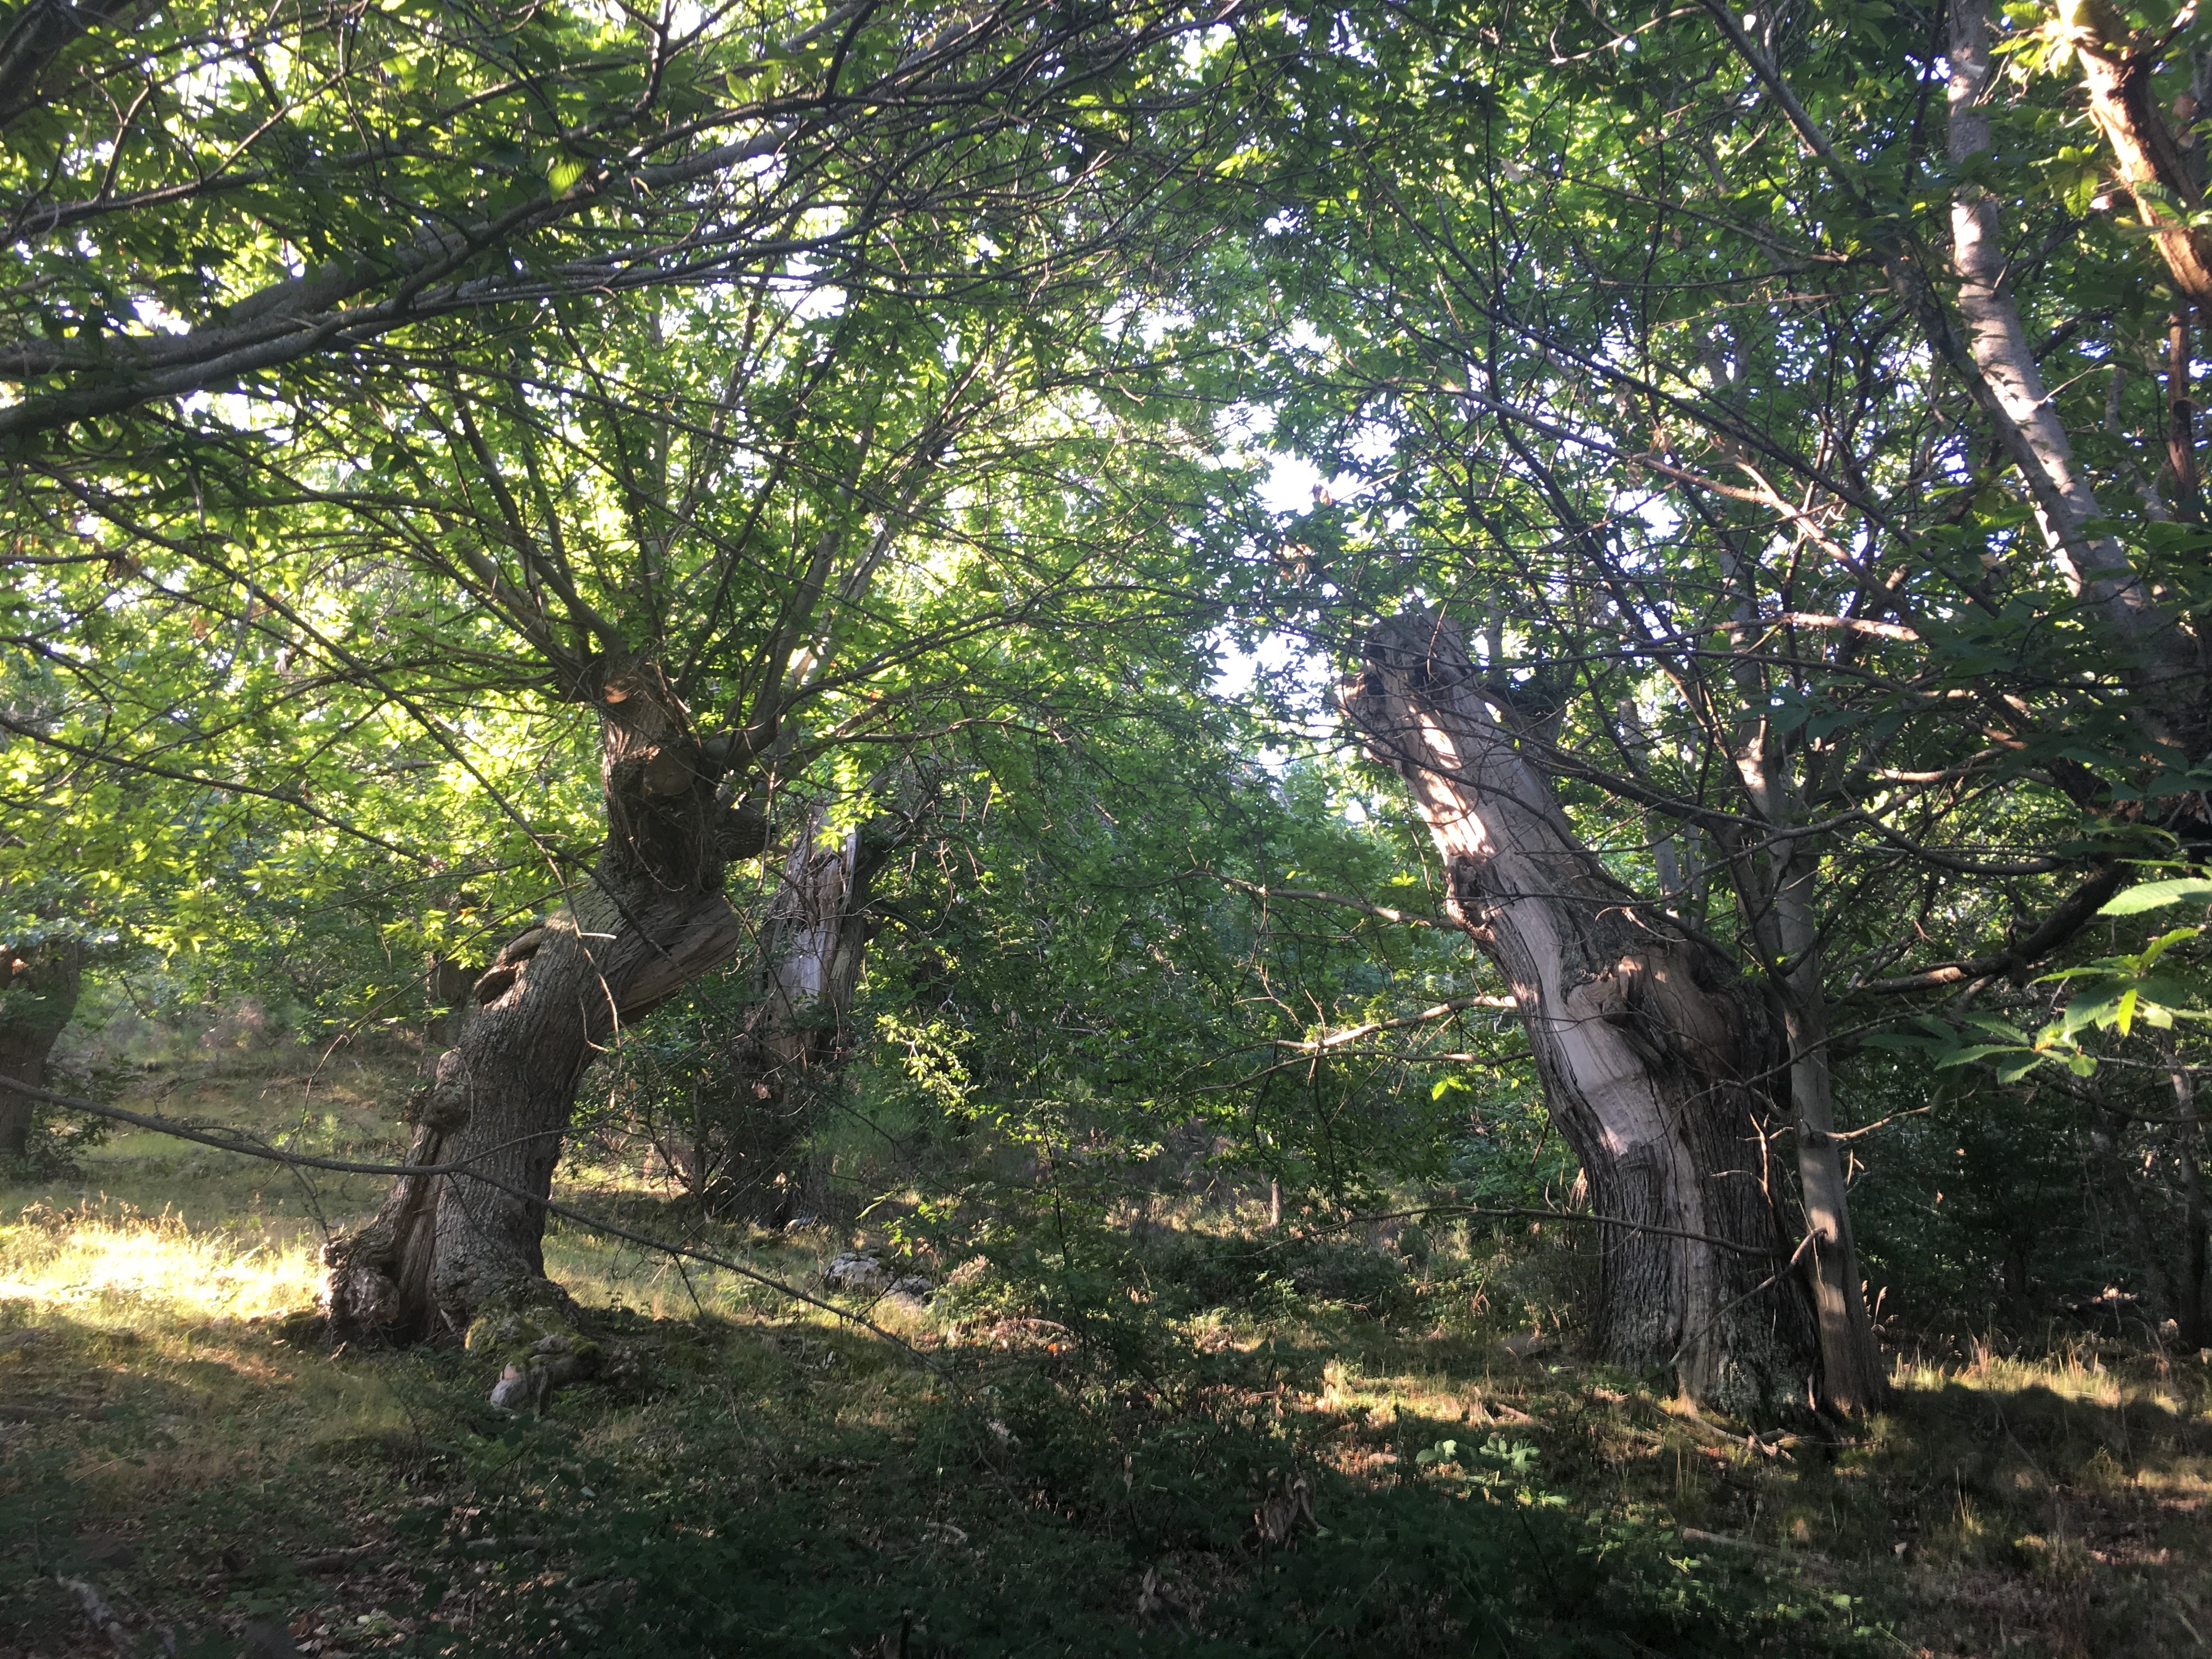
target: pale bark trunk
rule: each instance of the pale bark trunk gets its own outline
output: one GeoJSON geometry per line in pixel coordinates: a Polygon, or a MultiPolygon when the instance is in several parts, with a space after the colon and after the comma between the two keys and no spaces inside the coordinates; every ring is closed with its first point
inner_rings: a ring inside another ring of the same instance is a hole
{"type": "Polygon", "coordinates": [[[1409,616],[1379,628],[1370,642],[1367,670],[1346,688],[1344,703],[1373,756],[1404,775],[1449,872],[1452,912],[1510,982],[1553,1119],[1582,1161],[1601,1237],[1595,1345],[1607,1359],[1637,1370],[1673,1365],[1686,1392],[1725,1408],[1760,1414],[1802,1398],[1810,1366],[1810,1325],[1799,1279],[1779,1271],[1788,1253],[1765,1150],[1774,1115],[1766,1083],[1776,1054],[1761,1004],[1716,954],[1672,929],[1656,908],[1636,905],[1572,831],[1548,784],[1492,718],[1454,627],[1434,616],[1409,616]]]}
{"type": "Polygon", "coordinates": [[[904,838],[902,823],[882,818],[824,841],[824,811],[817,807],[805,816],[761,927],[758,996],[746,1033],[743,1060],[727,1083],[732,1093],[717,1158],[722,1172],[709,1196],[720,1206],[780,1226],[802,1210],[829,1207],[828,1171],[805,1152],[824,1097],[834,1087],[849,1044],[849,1015],[861,975],[870,929],[867,907],[874,878],[891,849],[904,838]]]}
{"type": "Polygon", "coordinates": [[[506,945],[475,988],[479,1008],[456,1046],[441,1056],[421,1105],[410,1164],[469,1165],[467,1175],[400,1178],[374,1219],[326,1250],[328,1306],[335,1328],[403,1339],[465,1329],[478,1310],[496,1299],[562,1300],[545,1280],[541,1244],[547,1200],[582,1072],[617,1032],[739,949],[744,929],[720,891],[731,812],[715,788],[714,768],[689,733],[678,702],[651,665],[628,665],[610,674],[602,702],[602,770],[610,834],[598,862],[567,906],[506,945]]]}
{"type": "MultiPolygon", "coordinates": [[[[21,950],[0,943],[0,1079],[13,1079],[34,1087],[43,1087],[46,1063],[58,1036],[72,1016],[80,994],[85,952],[82,942],[75,939],[54,939],[21,950]]],[[[21,1160],[27,1154],[31,1131],[35,1121],[35,1103],[0,1085],[0,1159],[21,1160]]]]}
{"type": "MultiPolygon", "coordinates": [[[[2087,525],[2104,516],[2044,382],[2008,284],[1998,204],[1980,186],[1969,185],[1956,192],[1951,210],[1954,262],[1960,282],[1958,305],[1968,325],[1970,351],[1996,403],[2020,434],[2019,465],[2039,475],[2027,478],[2040,527],[2058,569],[2072,592],[2089,602],[2107,623],[2140,642],[2157,678],[2191,674],[2196,666],[2193,646],[2160,605],[2113,538],[2091,535],[2087,525]]],[[[1980,106],[1992,83],[1988,0],[1954,0],[1950,17],[1948,151],[1954,165],[1966,164],[1991,149],[1989,123],[1980,106]]],[[[2112,124],[2117,90],[2098,91],[2106,61],[2084,50],[2082,62],[2098,122],[2121,145],[2112,124]]],[[[2197,243],[2197,234],[2179,229],[2160,238],[2170,263],[2197,243]]],[[[2142,182],[2129,167],[2129,150],[2122,149],[2124,168],[2132,182],[2142,182]]],[[[2166,131],[2153,112],[2150,119],[2161,135],[2166,131]]]]}

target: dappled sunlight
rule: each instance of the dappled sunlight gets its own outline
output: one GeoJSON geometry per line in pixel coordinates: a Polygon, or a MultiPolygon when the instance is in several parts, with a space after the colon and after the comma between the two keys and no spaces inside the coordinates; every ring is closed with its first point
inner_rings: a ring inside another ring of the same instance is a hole
{"type": "Polygon", "coordinates": [[[300,1308],[314,1301],[322,1273],[312,1238],[265,1234],[257,1241],[228,1231],[195,1231],[173,1214],[144,1215],[126,1204],[109,1203],[96,1208],[57,1209],[34,1203],[0,1229],[0,1300],[23,1300],[53,1308],[100,1307],[125,1314],[134,1305],[173,1318],[249,1318],[300,1308]]]}
{"type": "Polygon", "coordinates": [[[2144,1376],[2131,1376],[2108,1367],[2097,1343],[2087,1340],[2069,1344],[2042,1356],[1997,1354],[1982,1341],[1972,1342],[1964,1361],[1944,1362],[1900,1355],[1892,1365],[1891,1386],[1905,1392],[1937,1392],[1954,1387],[1998,1395],[2039,1389],[2075,1404],[2109,1408],[2141,1402],[2180,1415],[2205,1411],[2212,1402],[2200,1397],[2192,1406],[2179,1380],[2185,1375],[2202,1375],[2200,1365],[2167,1366],[2144,1376]]]}

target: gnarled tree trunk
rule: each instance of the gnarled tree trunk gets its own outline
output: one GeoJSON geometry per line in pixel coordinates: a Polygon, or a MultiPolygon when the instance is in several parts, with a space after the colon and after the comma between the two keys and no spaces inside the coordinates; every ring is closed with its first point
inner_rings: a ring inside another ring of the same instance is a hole
{"type": "Polygon", "coordinates": [[[1404,775],[1448,869],[1453,914],[1511,984],[1553,1117],[1582,1162],[1601,1225],[1596,1344],[1604,1358],[1638,1370],[1672,1365],[1689,1395],[1729,1409],[1761,1414],[1802,1397],[1813,1365],[1813,1327],[1801,1281],[1784,1269],[1788,1250],[1765,1146],[1777,1117],[1769,1085],[1778,1051],[1761,1002],[1716,952],[1685,936],[1656,907],[1638,906],[1572,831],[1549,786],[1492,717],[1455,628],[1437,616],[1411,615],[1381,626],[1370,641],[1366,671],[1347,684],[1343,702],[1372,755],[1404,775]]]}
{"type": "Polygon", "coordinates": [[[541,1244],[547,1198],[582,1073],[615,1034],[740,948],[744,929],[721,892],[726,860],[758,848],[739,843],[751,826],[716,786],[720,767],[691,735],[678,702],[653,665],[632,662],[601,669],[602,773],[609,835],[589,877],[574,888],[568,904],[505,945],[474,990],[479,1010],[420,1096],[410,1164],[466,1166],[465,1173],[399,1177],[375,1218],[326,1249],[328,1307],[335,1329],[404,1339],[465,1328],[478,1310],[495,1299],[562,1299],[545,1280],[541,1244]]]}
{"type": "MultiPolygon", "coordinates": [[[[85,950],[80,939],[58,938],[21,948],[0,942],[0,1079],[11,1079],[34,1087],[43,1086],[46,1063],[60,1033],[72,1016],[80,994],[85,950]]],[[[0,1086],[0,1159],[21,1159],[27,1155],[35,1115],[35,1102],[0,1086]]]]}

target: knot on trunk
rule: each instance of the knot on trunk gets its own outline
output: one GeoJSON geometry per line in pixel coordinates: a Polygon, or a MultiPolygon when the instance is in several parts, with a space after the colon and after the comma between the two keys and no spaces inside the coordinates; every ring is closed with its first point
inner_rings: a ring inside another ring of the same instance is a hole
{"type": "Polygon", "coordinates": [[[1567,992],[1565,1003],[1571,1018],[1599,1018],[1618,1029],[1646,1063],[1672,1065],[1726,1077],[1741,1076],[1743,1068],[1739,1062],[1748,1034],[1734,1014],[1735,1000],[1714,997],[1709,986],[1700,984],[1692,950],[1655,940],[1641,949],[1632,950],[1567,992]]]}
{"type": "Polygon", "coordinates": [[[477,982],[472,994],[477,1006],[488,1006],[512,989],[521,977],[523,967],[540,949],[548,933],[543,923],[534,925],[500,948],[490,967],[477,982]]]}
{"type": "Polygon", "coordinates": [[[1385,694],[1385,684],[1380,672],[1370,667],[1357,675],[1346,678],[1339,683],[1337,692],[1340,705],[1356,720],[1364,724],[1379,718],[1382,712],[1379,705],[1385,694]]]}
{"type": "Polygon", "coordinates": [[[726,862],[734,862],[759,856],[769,845],[770,828],[767,815],[756,800],[747,796],[730,803],[717,825],[714,836],[716,851],[726,862]]]}
{"type": "Polygon", "coordinates": [[[1359,677],[1362,683],[1374,678],[1379,692],[1388,674],[1401,676],[1412,692],[1443,692],[1474,677],[1474,668],[1455,625],[1440,612],[1414,612],[1386,621],[1374,629],[1366,643],[1367,670],[1359,677]]]}
{"type": "Polygon", "coordinates": [[[390,1220],[380,1217],[354,1233],[331,1239],[321,1250],[321,1261],[327,1270],[321,1299],[333,1333],[350,1337],[386,1334],[403,1321],[404,1312],[399,1288],[391,1272],[397,1243],[397,1226],[390,1220]]]}
{"type": "Polygon", "coordinates": [[[1499,896],[1485,878],[1494,860],[1479,854],[1455,854],[1448,859],[1446,868],[1446,899],[1448,914],[1479,943],[1490,944],[1493,937],[1487,918],[1488,906],[1499,896]]]}
{"type": "Polygon", "coordinates": [[[454,1133],[466,1126],[471,1115],[471,1095],[464,1082],[442,1080],[418,1087],[411,1093],[403,1116],[405,1121],[442,1136],[454,1133]]]}
{"type": "Polygon", "coordinates": [[[686,744],[675,744],[656,749],[643,757],[639,775],[641,786],[647,795],[665,798],[685,794],[700,775],[696,753],[686,744]]]}

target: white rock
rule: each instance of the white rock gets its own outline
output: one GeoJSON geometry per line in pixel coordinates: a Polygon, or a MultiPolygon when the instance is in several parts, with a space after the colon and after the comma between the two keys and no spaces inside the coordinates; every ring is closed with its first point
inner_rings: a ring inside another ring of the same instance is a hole
{"type": "Polygon", "coordinates": [[[871,1295],[881,1293],[890,1285],[891,1277],[878,1257],[858,1252],[848,1252],[835,1258],[823,1271],[823,1283],[830,1289],[854,1294],[871,1295]]]}

